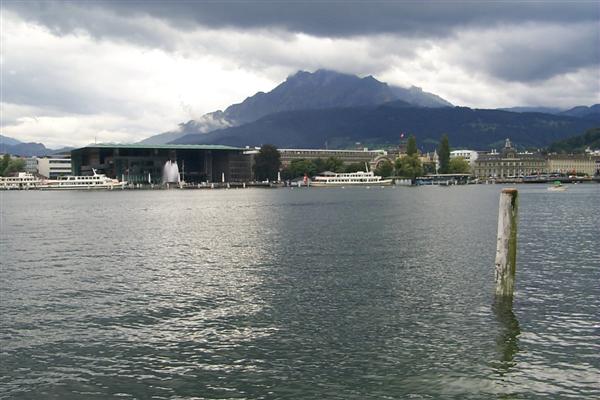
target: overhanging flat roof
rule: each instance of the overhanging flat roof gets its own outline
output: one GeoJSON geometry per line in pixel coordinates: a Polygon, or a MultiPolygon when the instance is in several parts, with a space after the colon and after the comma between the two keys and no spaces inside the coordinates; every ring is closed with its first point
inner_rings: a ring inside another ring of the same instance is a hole
{"type": "Polygon", "coordinates": [[[71,151],[76,151],[86,149],[96,148],[115,149],[113,148],[122,149],[155,149],[178,150],[247,150],[243,148],[221,145],[205,145],[197,144],[199,145],[189,144],[160,144],[156,145],[148,144],[91,144],[71,151]]]}

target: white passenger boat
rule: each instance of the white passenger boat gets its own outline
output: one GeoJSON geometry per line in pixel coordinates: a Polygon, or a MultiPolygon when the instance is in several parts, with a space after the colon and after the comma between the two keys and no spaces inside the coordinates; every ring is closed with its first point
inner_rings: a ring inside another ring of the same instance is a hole
{"type": "Polygon", "coordinates": [[[42,181],[31,173],[19,172],[17,176],[11,177],[0,177],[0,189],[5,190],[21,190],[36,189],[40,187],[42,181]]]}
{"type": "Polygon", "coordinates": [[[328,187],[351,186],[387,186],[392,184],[392,179],[384,179],[380,176],[375,175],[372,171],[368,172],[358,171],[360,172],[346,173],[338,173],[326,172],[320,175],[314,177],[310,185],[316,187],[328,187]]]}
{"type": "Polygon", "coordinates": [[[42,181],[40,189],[49,190],[75,190],[98,189],[109,189],[124,188],[128,182],[121,182],[116,179],[110,178],[103,174],[97,174],[95,170],[93,170],[93,176],[63,176],[56,179],[42,181]]]}

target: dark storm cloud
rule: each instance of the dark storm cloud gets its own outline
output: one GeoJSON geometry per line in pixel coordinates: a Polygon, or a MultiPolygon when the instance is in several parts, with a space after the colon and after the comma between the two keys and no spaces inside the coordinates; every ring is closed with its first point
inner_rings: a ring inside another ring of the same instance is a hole
{"type": "MultiPolygon", "coordinates": [[[[480,25],[501,22],[547,21],[564,22],[598,19],[598,7],[596,2],[587,2],[563,4],[555,2],[525,2],[423,1],[341,1],[280,1],[245,2],[241,1],[188,2],[178,3],[174,7],[169,4],[153,2],[145,6],[145,11],[156,17],[174,20],[193,20],[201,24],[213,27],[229,26],[233,27],[252,28],[271,26],[321,36],[337,36],[360,35],[379,33],[400,33],[412,35],[439,35],[458,26],[475,24],[480,25]]],[[[140,12],[140,2],[125,2],[121,7],[131,12],[140,12]]]]}
{"type": "Polygon", "coordinates": [[[449,48],[448,52],[453,63],[465,65],[471,71],[484,71],[489,75],[508,81],[528,82],[545,80],[557,75],[576,71],[581,68],[596,67],[600,66],[600,29],[597,21],[575,24],[526,24],[503,29],[470,31],[458,34],[458,38],[450,45],[461,44],[455,52],[449,48]]]}
{"type": "Polygon", "coordinates": [[[574,71],[579,68],[596,65],[600,67],[600,42],[595,35],[581,37],[581,41],[574,42],[570,40],[563,40],[559,37],[549,38],[557,43],[550,49],[541,49],[530,46],[516,44],[512,47],[504,49],[503,53],[497,52],[496,57],[492,54],[486,58],[485,68],[491,75],[496,76],[505,80],[526,82],[535,81],[542,81],[558,75],[574,71]]]}
{"type": "MultiPolygon", "coordinates": [[[[173,50],[178,49],[178,36],[174,33],[210,28],[238,31],[251,30],[272,30],[274,35],[282,37],[287,34],[299,32],[318,37],[346,38],[385,34],[412,41],[414,48],[422,46],[424,41],[436,41],[442,45],[462,40],[463,33],[493,31],[493,35],[477,37],[456,53],[455,63],[506,81],[533,81],[547,79],[553,76],[600,64],[600,35],[598,25],[600,9],[596,1],[492,1],[254,1],[129,1],[91,0],[87,1],[49,1],[4,2],[3,7],[18,13],[21,17],[43,25],[58,35],[84,31],[96,38],[108,39],[173,50]],[[513,35],[516,27],[527,27],[518,31],[518,36],[513,35]]],[[[393,45],[377,50],[383,54],[394,54],[398,50],[393,45]]],[[[198,43],[198,51],[210,50],[210,43],[198,43]]],[[[402,56],[411,56],[411,52],[405,44],[402,56]]],[[[273,65],[278,64],[278,56],[274,55],[273,65]]]]}
{"type": "Polygon", "coordinates": [[[5,7],[15,10],[24,17],[32,19],[58,31],[67,32],[77,28],[84,28],[97,36],[111,36],[122,33],[107,21],[98,20],[94,23],[86,19],[79,11],[108,10],[120,16],[151,16],[183,29],[192,28],[197,24],[213,28],[237,28],[242,29],[273,28],[319,36],[339,37],[386,33],[400,33],[405,35],[433,37],[445,35],[457,28],[467,26],[487,26],[491,24],[536,22],[569,23],[598,20],[600,11],[596,1],[573,1],[567,2],[545,1],[481,1],[340,1],[118,1],[4,2],[5,7]]]}
{"type": "Polygon", "coordinates": [[[155,59],[143,55],[155,52],[177,61],[174,65],[185,65],[188,60],[201,60],[199,67],[210,64],[209,75],[221,70],[244,70],[277,83],[296,70],[327,68],[354,74],[382,76],[395,85],[419,85],[443,96],[470,104],[503,104],[495,94],[520,88],[519,98],[511,97],[504,102],[548,101],[541,93],[570,93],[574,99],[597,99],[598,84],[593,71],[600,70],[600,9],[596,1],[327,1],[99,1],[5,1],[1,2],[4,50],[4,100],[19,105],[46,106],[79,114],[88,114],[96,111],[113,112],[121,90],[90,89],[88,65],[113,65],[117,70],[108,81],[127,81],[131,75],[120,60],[126,59],[133,65],[155,59]],[[39,33],[39,40],[21,38],[19,43],[11,45],[20,30],[39,33]],[[87,49],[74,67],[72,57],[64,59],[65,55],[79,54],[82,49],[87,49]],[[52,41],[53,52],[46,54],[45,41],[52,41]],[[110,57],[114,47],[125,51],[117,57],[110,57]]]}

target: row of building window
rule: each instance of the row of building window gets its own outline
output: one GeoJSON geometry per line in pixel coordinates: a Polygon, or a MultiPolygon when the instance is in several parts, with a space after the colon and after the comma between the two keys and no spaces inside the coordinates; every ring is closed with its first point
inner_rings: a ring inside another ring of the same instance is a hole
{"type": "Polygon", "coordinates": [[[495,162],[477,161],[477,163],[483,166],[522,166],[526,165],[533,166],[542,166],[546,163],[542,162],[534,162],[536,163],[528,162],[530,163],[524,162],[495,162]]]}

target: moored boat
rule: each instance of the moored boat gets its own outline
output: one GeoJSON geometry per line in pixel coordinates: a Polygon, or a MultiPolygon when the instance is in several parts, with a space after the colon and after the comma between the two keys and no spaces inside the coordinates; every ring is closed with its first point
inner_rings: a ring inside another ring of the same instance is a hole
{"type": "Polygon", "coordinates": [[[372,171],[368,172],[358,171],[360,172],[346,173],[342,173],[324,172],[323,174],[315,176],[313,180],[311,181],[310,186],[319,187],[329,187],[352,186],[387,186],[392,184],[392,179],[384,179],[380,176],[375,175],[372,171]]]}
{"type": "Polygon", "coordinates": [[[43,180],[38,188],[46,190],[76,190],[99,189],[107,189],[124,188],[128,183],[124,181],[122,182],[116,179],[110,178],[103,174],[97,174],[94,169],[92,176],[64,176],[53,179],[43,180]]]}
{"type": "Polygon", "coordinates": [[[21,190],[36,189],[40,187],[42,181],[31,173],[23,172],[19,172],[17,176],[0,177],[0,189],[5,190],[21,190]]]}

